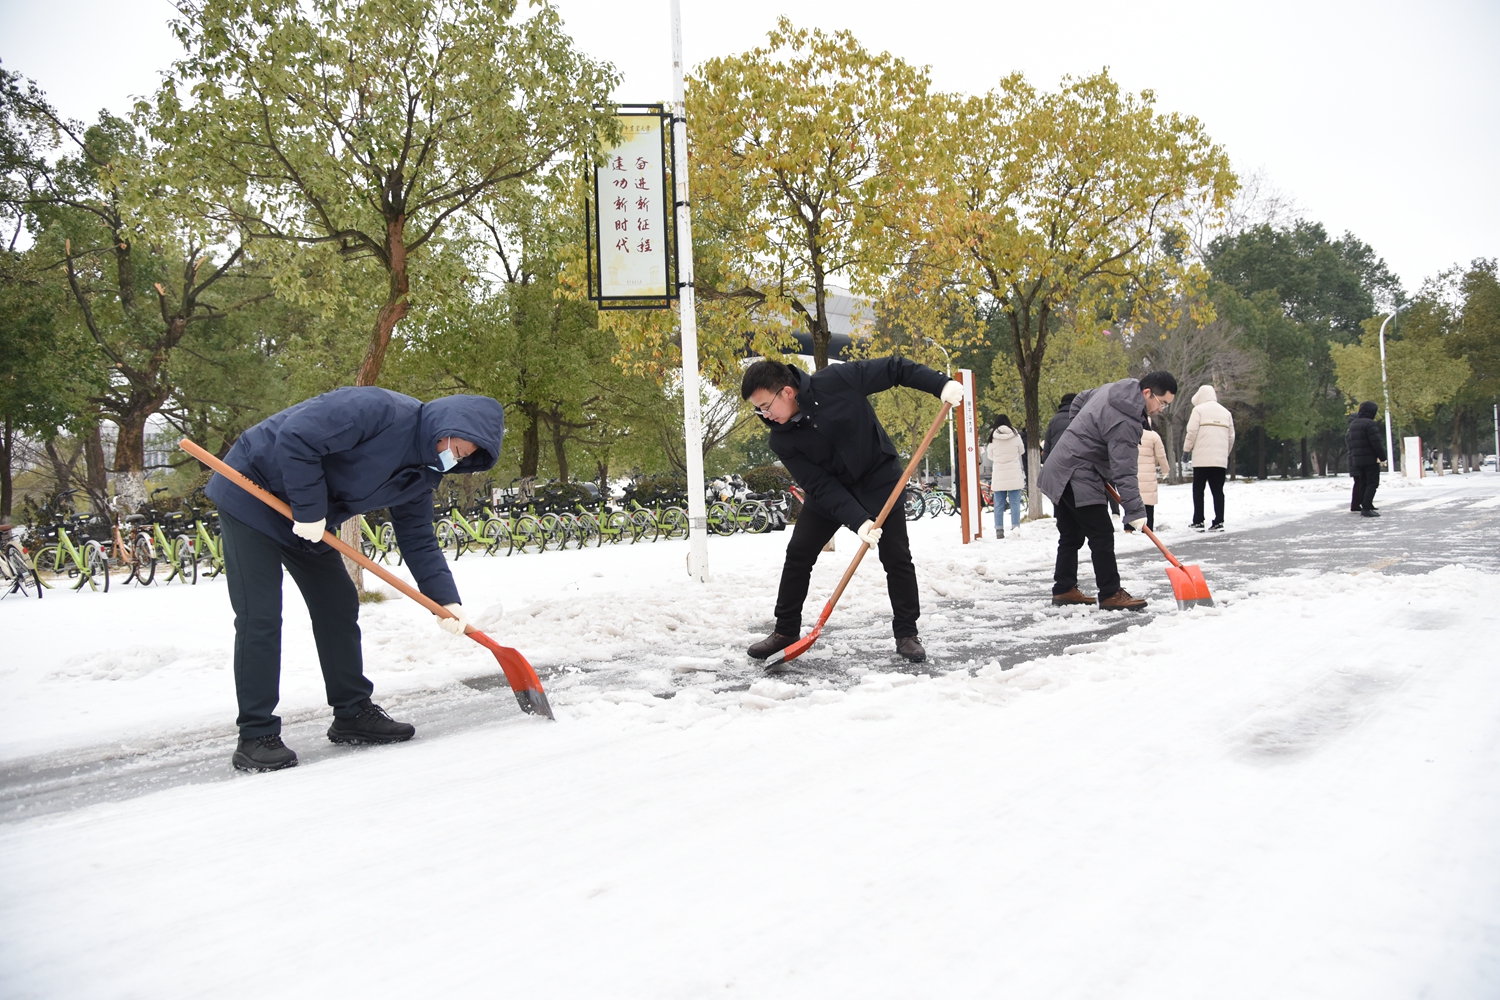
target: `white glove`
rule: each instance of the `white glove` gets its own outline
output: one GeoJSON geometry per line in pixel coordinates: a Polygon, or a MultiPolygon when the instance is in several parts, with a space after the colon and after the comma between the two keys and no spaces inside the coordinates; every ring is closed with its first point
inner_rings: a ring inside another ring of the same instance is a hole
{"type": "Polygon", "coordinates": [[[1147,523],[1147,518],[1140,518],[1135,520],[1128,522],[1132,529],[1138,532],[1142,532],[1147,523]]]}
{"type": "Polygon", "coordinates": [[[867,520],[861,526],[857,532],[859,539],[871,547],[877,547],[883,534],[883,529],[875,527],[873,520],[867,520]]]}
{"type": "Polygon", "coordinates": [[[294,534],[310,542],[320,542],[325,531],[326,518],[321,518],[315,522],[294,522],[292,529],[294,534]]]}
{"type": "Polygon", "coordinates": [[[965,400],[965,392],[962,384],[955,380],[949,380],[942,390],[940,396],[941,400],[953,407],[962,406],[965,400]]]}
{"type": "Polygon", "coordinates": [[[453,614],[453,618],[438,617],[438,626],[453,635],[463,635],[470,622],[461,604],[455,603],[443,606],[453,614]]]}

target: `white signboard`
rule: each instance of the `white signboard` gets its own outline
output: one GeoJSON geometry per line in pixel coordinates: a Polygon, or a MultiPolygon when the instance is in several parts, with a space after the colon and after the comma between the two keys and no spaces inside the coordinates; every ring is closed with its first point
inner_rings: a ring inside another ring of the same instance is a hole
{"type": "Polygon", "coordinates": [[[606,162],[595,171],[595,196],[597,224],[597,300],[664,300],[675,296],[675,289],[669,289],[670,201],[665,186],[663,117],[656,112],[619,114],[623,141],[609,152],[606,162]]]}

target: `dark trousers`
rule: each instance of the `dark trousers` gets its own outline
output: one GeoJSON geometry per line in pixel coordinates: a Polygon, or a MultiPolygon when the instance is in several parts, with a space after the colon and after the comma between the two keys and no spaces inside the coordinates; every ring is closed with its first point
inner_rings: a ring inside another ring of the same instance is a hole
{"type": "Polygon", "coordinates": [[[1224,519],[1224,486],[1226,471],[1223,467],[1194,467],[1192,491],[1193,499],[1193,524],[1202,525],[1204,518],[1204,488],[1206,484],[1212,493],[1215,514],[1213,523],[1222,524],[1224,519]]]}
{"type": "MultiPolygon", "coordinates": [[[[802,609],[809,587],[811,570],[824,546],[842,525],[811,505],[805,505],[797,519],[787,550],[775,611],[777,632],[783,635],[799,635],[801,631],[802,609]]],[[[918,635],[917,623],[920,613],[916,573],[910,554],[907,526],[898,506],[886,520],[878,550],[880,560],[886,571],[888,589],[893,611],[893,633],[896,639],[918,635]]]]}
{"type": "Polygon", "coordinates": [[[1067,593],[1078,585],[1078,553],[1085,541],[1089,544],[1093,569],[1098,589],[1098,598],[1102,601],[1120,590],[1120,578],[1114,552],[1114,525],[1104,504],[1076,506],[1071,483],[1064,490],[1060,502],[1055,505],[1054,514],[1059,534],[1059,540],[1054,575],[1054,595],[1067,593]]]}
{"type": "Polygon", "coordinates": [[[282,571],[283,566],[299,588],[308,607],[328,699],[335,716],[352,717],[359,703],[373,694],[373,684],[363,675],[358,593],[337,552],[316,553],[283,546],[274,539],[220,511],[220,517],[229,594],[235,617],[234,673],[239,711],[237,722],[243,739],[281,732],[281,718],[273,713],[278,703],[281,661],[282,571]]]}
{"type": "Polygon", "coordinates": [[[1155,530],[1154,517],[1154,505],[1145,505],[1147,516],[1146,520],[1147,522],[1146,526],[1154,531],[1155,530]]]}
{"type": "Polygon", "coordinates": [[[1378,465],[1355,466],[1350,471],[1353,478],[1353,487],[1351,499],[1351,511],[1362,510],[1372,510],[1374,497],[1379,484],[1380,469],[1378,465]]]}

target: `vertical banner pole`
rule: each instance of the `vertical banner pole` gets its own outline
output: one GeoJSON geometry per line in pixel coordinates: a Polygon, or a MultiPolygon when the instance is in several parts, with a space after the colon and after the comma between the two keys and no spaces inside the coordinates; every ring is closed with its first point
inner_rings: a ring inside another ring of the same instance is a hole
{"type": "Polygon", "coordinates": [[[975,537],[982,537],[984,524],[982,503],[983,465],[983,450],[986,444],[981,435],[980,422],[976,404],[977,382],[971,370],[969,378],[965,383],[966,399],[964,409],[964,418],[971,429],[974,446],[972,465],[974,488],[974,497],[972,531],[975,537]]]}
{"type": "Polygon", "coordinates": [[[675,202],[677,227],[677,275],[680,292],[680,315],[689,533],[688,574],[699,582],[706,583],[709,579],[703,462],[692,238],[688,181],[689,169],[686,131],[684,70],[681,37],[679,0],[671,0],[673,59],[673,130],[675,202]]]}

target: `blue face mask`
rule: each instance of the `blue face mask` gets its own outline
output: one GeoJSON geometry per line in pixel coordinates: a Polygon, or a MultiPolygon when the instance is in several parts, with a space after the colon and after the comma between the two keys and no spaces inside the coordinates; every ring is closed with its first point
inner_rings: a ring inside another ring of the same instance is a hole
{"type": "Polygon", "coordinates": [[[450,447],[439,453],[438,458],[440,465],[432,467],[445,474],[457,465],[458,460],[450,447]]]}

